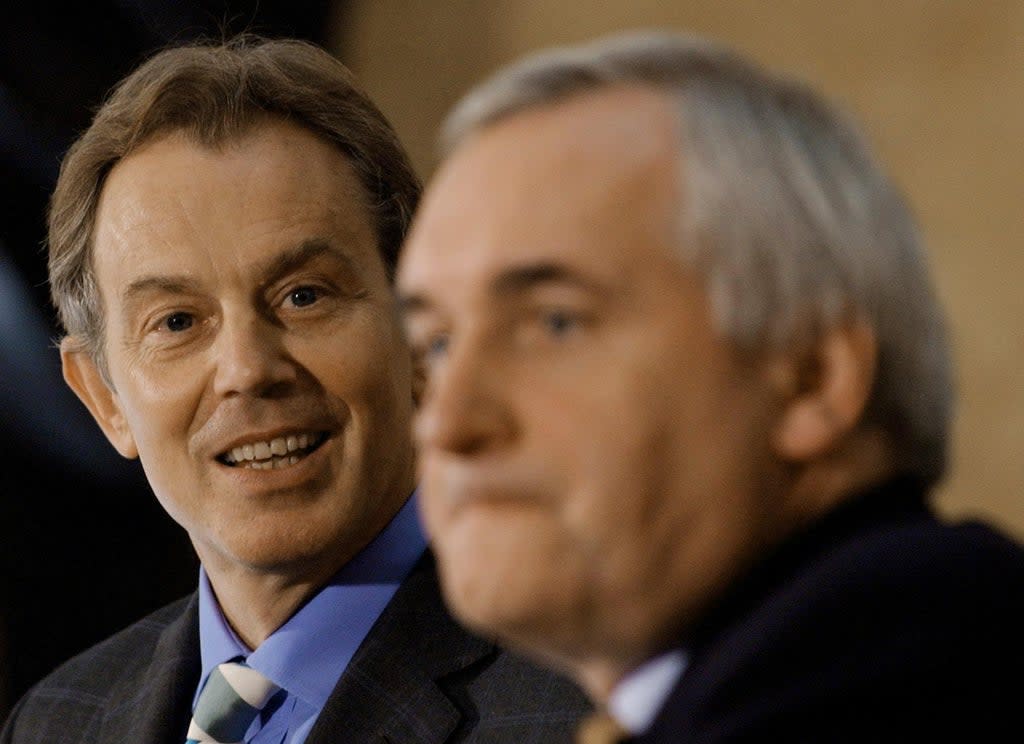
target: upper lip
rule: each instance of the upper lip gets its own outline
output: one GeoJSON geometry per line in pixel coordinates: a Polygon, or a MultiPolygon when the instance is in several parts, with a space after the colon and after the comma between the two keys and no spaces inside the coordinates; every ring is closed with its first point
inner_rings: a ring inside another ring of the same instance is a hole
{"type": "Polygon", "coordinates": [[[541,487],[542,479],[530,476],[535,474],[504,468],[487,469],[455,466],[446,468],[441,481],[443,490],[448,494],[449,500],[455,504],[461,504],[479,502],[539,502],[545,500],[541,487]]]}

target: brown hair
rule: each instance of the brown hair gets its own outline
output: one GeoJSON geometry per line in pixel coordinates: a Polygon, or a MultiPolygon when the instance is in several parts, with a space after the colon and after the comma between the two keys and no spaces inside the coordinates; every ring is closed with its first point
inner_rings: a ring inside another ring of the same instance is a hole
{"type": "Polygon", "coordinates": [[[268,39],[248,34],[221,41],[197,41],[161,50],[123,79],[99,108],[90,126],[72,146],[64,158],[49,210],[49,275],[51,296],[63,327],[104,367],[102,349],[103,309],[90,258],[97,208],[106,177],[114,166],[143,144],[173,132],[181,132],[203,146],[215,147],[245,134],[253,125],[269,116],[281,117],[304,127],[333,144],[347,156],[365,192],[367,206],[375,223],[380,254],[391,277],[422,186],[390,123],[357,84],[351,72],[325,49],[301,40],[268,39]]]}

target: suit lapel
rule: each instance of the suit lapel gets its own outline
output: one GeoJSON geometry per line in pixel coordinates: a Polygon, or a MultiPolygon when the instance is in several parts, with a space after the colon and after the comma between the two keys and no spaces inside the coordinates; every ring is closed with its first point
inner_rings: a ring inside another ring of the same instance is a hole
{"type": "MultiPolygon", "coordinates": [[[[731,588],[693,633],[680,644],[691,653],[691,662],[649,732],[639,742],[672,742],[691,737],[725,711],[732,711],[731,725],[765,712],[762,704],[741,705],[739,695],[770,694],[778,711],[794,678],[789,671],[812,668],[813,660],[832,657],[834,649],[827,645],[844,618],[857,618],[854,608],[835,610],[824,600],[836,597],[836,587],[854,578],[848,556],[864,557],[847,549],[858,533],[929,517],[923,491],[914,479],[896,478],[852,498],[815,523],[787,539],[731,588]]],[[[817,690],[828,690],[820,669],[812,687],[792,694],[808,704],[817,690]]],[[[853,680],[853,669],[842,679],[853,680]]]]}
{"type": "Polygon", "coordinates": [[[470,634],[457,624],[444,607],[432,555],[428,551],[401,586],[358,650],[333,691],[307,740],[307,744],[326,744],[338,741],[438,744],[445,741],[461,725],[462,713],[439,683],[441,678],[463,669],[496,652],[495,644],[470,634]]]}
{"type": "MultiPolygon", "coordinates": [[[[124,677],[111,695],[111,699],[124,701],[116,708],[109,711],[104,721],[101,741],[116,743],[134,741],[149,744],[183,744],[190,716],[192,698],[201,673],[198,631],[198,598],[194,595],[181,605],[181,613],[160,631],[149,663],[141,668],[141,672],[124,677]]],[[[149,652],[144,646],[140,653],[149,652]]]]}
{"type": "MultiPolygon", "coordinates": [[[[432,554],[428,551],[402,584],[343,673],[307,739],[307,744],[332,744],[338,741],[380,742],[390,744],[442,744],[463,722],[463,713],[445,691],[442,679],[496,654],[495,643],[469,634],[449,615],[442,600],[432,554]]],[[[158,635],[150,661],[137,673],[126,675],[112,692],[111,699],[125,701],[107,714],[103,724],[101,742],[139,741],[148,744],[183,744],[190,715],[192,698],[201,672],[198,632],[198,601],[195,595],[181,605],[169,624],[155,631],[158,635]]],[[[149,653],[149,645],[140,642],[140,653],[149,653]]]]}

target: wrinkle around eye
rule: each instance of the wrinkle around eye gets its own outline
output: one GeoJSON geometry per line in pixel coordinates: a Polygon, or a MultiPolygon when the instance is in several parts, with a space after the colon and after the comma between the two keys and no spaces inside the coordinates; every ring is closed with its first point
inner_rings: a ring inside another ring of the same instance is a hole
{"type": "Polygon", "coordinates": [[[147,348],[155,351],[175,349],[192,343],[204,333],[204,328],[209,326],[211,319],[188,310],[177,310],[163,313],[151,321],[141,330],[141,334],[130,345],[143,349],[147,348]]]}
{"type": "Polygon", "coordinates": [[[363,287],[349,290],[330,280],[306,279],[291,282],[276,294],[276,299],[271,300],[268,306],[284,312],[302,312],[312,308],[318,310],[339,307],[351,302],[366,299],[371,294],[363,287]],[[305,299],[297,301],[297,295],[301,296],[305,299]]]}

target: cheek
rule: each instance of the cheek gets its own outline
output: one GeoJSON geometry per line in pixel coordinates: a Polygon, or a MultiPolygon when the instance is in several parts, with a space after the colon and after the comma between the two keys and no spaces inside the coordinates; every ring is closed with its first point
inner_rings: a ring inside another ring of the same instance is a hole
{"type": "Polygon", "coordinates": [[[129,425],[140,451],[140,455],[145,465],[147,459],[159,459],[183,444],[187,447],[187,440],[202,394],[202,385],[199,374],[172,374],[166,377],[147,374],[135,374],[118,385],[119,395],[129,425]]]}
{"type": "Polygon", "coordinates": [[[181,522],[184,515],[181,510],[189,496],[203,490],[202,485],[197,485],[197,479],[204,480],[203,472],[192,466],[189,451],[189,434],[195,408],[179,396],[155,397],[132,401],[134,405],[129,414],[129,425],[132,431],[146,477],[159,501],[175,520],[181,522]]]}
{"type": "Polygon", "coordinates": [[[425,530],[430,538],[436,541],[442,540],[445,536],[445,527],[450,515],[450,508],[435,472],[430,466],[430,461],[428,457],[420,457],[417,466],[417,473],[419,484],[419,507],[425,530]]]}
{"type": "Polygon", "coordinates": [[[189,449],[194,428],[205,418],[204,397],[208,377],[197,363],[188,371],[177,365],[148,365],[133,359],[111,359],[111,369],[128,370],[115,379],[123,412],[135,443],[147,479],[159,501],[175,520],[183,524],[188,522],[189,499],[203,490],[204,471],[196,466],[189,449]]]}
{"type": "Polygon", "coordinates": [[[558,447],[549,449],[557,454],[565,480],[562,484],[562,506],[567,526],[583,539],[610,540],[616,531],[632,529],[654,517],[650,512],[658,503],[652,503],[647,495],[650,481],[660,480],[659,472],[664,468],[661,451],[666,441],[664,429],[634,408],[632,415],[600,420],[582,420],[575,423],[558,447]]]}
{"type": "Polygon", "coordinates": [[[610,467],[606,462],[604,469],[591,473],[591,478],[576,484],[563,508],[561,529],[567,545],[566,554],[576,563],[578,572],[587,577],[585,582],[593,600],[599,603],[616,602],[639,585],[648,586],[665,568],[663,547],[665,511],[660,492],[654,500],[627,468],[610,467]]]}
{"type": "Polygon", "coordinates": [[[665,398],[664,387],[640,383],[635,379],[621,379],[618,390],[590,403],[594,410],[614,415],[577,421],[565,446],[557,451],[573,477],[565,486],[566,497],[562,506],[564,523],[583,561],[592,567],[593,583],[612,598],[637,584],[650,585],[668,570],[667,563],[692,518],[693,493],[700,493],[704,456],[694,446],[702,432],[686,423],[688,413],[665,398]]]}
{"type": "Polygon", "coordinates": [[[589,568],[565,531],[550,514],[541,511],[504,508],[474,507],[433,525],[446,595],[459,616],[470,625],[486,631],[515,637],[524,634],[533,638],[532,628],[542,627],[550,630],[575,617],[586,603],[585,575],[589,568]]]}
{"type": "Polygon", "coordinates": [[[410,354],[396,328],[387,323],[368,318],[363,322],[332,334],[328,338],[311,339],[293,353],[304,361],[309,371],[333,396],[344,400],[349,407],[363,410],[365,415],[389,419],[396,410],[403,412],[411,411],[411,367],[410,354]]]}

